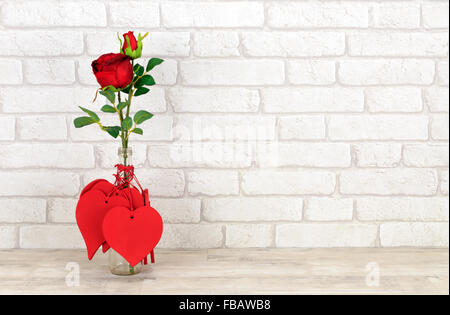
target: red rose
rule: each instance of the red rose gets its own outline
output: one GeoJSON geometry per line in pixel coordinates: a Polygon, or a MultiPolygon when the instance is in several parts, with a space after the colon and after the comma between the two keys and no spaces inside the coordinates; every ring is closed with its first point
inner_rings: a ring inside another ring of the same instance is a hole
{"type": "Polygon", "coordinates": [[[124,88],[130,84],[132,80],[133,76],[133,69],[128,56],[121,54],[109,53],[101,56],[96,60],[92,62],[92,66],[93,72],[98,82],[102,88],[106,87],[111,85],[116,88],[124,88]]]}
{"type": "Polygon", "coordinates": [[[141,57],[142,53],[142,46],[143,48],[142,40],[148,35],[146,34],[142,37],[140,33],[137,40],[132,31],[128,31],[130,32],[123,34],[124,40],[121,51],[121,53],[128,56],[132,59],[136,59],[141,57]]]}
{"type": "Polygon", "coordinates": [[[124,52],[128,46],[127,41],[127,36],[129,39],[132,52],[133,51],[137,49],[137,41],[132,31],[128,31],[130,32],[123,34],[124,40],[123,46],[122,49],[124,52]]]}

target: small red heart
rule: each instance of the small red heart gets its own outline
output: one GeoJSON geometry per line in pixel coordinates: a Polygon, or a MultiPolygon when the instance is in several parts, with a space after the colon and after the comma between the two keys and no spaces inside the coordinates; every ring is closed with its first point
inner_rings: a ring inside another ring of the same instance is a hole
{"type": "Polygon", "coordinates": [[[132,211],[121,205],[110,210],[106,215],[103,221],[103,234],[108,244],[130,263],[130,265],[134,266],[144,259],[153,249],[158,243],[161,237],[163,228],[163,222],[161,217],[155,209],[149,206],[144,206],[132,211]]]}
{"type": "Polygon", "coordinates": [[[101,190],[92,190],[87,192],[80,198],[76,208],[76,221],[82,235],[86,244],[89,259],[90,261],[98,249],[105,241],[102,231],[102,223],[106,213],[111,209],[118,206],[129,207],[129,201],[125,198],[121,196],[112,196],[108,198],[101,190]]]}

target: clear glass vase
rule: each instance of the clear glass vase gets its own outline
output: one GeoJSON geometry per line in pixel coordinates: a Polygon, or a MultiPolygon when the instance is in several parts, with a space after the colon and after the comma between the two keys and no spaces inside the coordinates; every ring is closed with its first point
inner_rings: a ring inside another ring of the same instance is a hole
{"type": "MultiPolygon", "coordinates": [[[[132,275],[137,274],[141,272],[143,268],[142,261],[135,266],[131,266],[121,255],[111,248],[109,250],[109,268],[112,274],[119,275],[132,275]]],[[[123,165],[128,166],[132,165],[133,161],[132,160],[132,148],[122,148],[121,146],[118,150],[118,162],[123,165]]]]}

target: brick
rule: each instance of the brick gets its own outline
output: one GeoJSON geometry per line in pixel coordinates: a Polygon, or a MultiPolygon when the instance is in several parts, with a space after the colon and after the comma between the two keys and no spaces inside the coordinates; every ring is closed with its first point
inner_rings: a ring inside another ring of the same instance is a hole
{"type": "MultiPolygon", "coordinates": [[[[0,89],[0,102],[3,106],[3,111],[7,113],[44,113],[48,112],[53,113],[81,112],[78,106],[84,104],[91,104],[95,94],[95,90],[91,88],[69,87],[53,87],[50,89],[47,87],[39,87],[27,87],[25,94],[23,87],[9,87],[0,89]]],[[[93,106],[101,107],[105,102],[103,98],[99,97],[93,106]]],[[[89,105],[85,107],[94,108],[89,105]]]]}
{"type": "Polygon", "coordinates": [[[133,141],[171,141],[173,138],[173,117],[160,115],[155,115],[152,119],[140,126],[144,131],[143,135],[133,135],[132,137],[133,141]]]}
{"type": "Polygon", "coordinates": [[[70,26],[107,26],[106,12],[104,4],[94,1],[58,2],[39,1],[27,2],[14,2],[5,2],[2,8],[2,14],[3,24],[7,26],[19,27],[70,26]]]}
{"type": "Polygon", "coordinates": [[[169,103],[175,112],[220,112],[224,113],[239,112],[256,112],[259,106],[260,100],[259,94],[257,90],[253,90],[242,88],[216,88],[212,89],[196,88],[183,88],[177,87],[168,90],[168,97],[169,103]]]}
{"type": "Polygon", "coordinates": [[[153,69],[151,73],[154,78],[157,85],[173,85],[177,82],[178,68],[177,61],[175,60],[171,60],[165,59],[163,63],[157,67],[153,69]]]}
{"type": "Polygon", "coordinates": [[[28,226],[20,226],[20,248],[31,249],[51,249],[55,248],[62,249],[78,249],[85,248],[85,244],[77,226],[75,225],[32,225],[28,226]],[[39,235],[39,237],[35,236],[39,235]]]}
{"type": "Polygon", "coordinates": [[[431,116],[431,135],[432,139],[437,140],[449,140],[449,115],[447,114],[436,115],[438,114],[431,116]]]}
{"type": "Polygon", "coordinates": [[[398,28],[402,29],[413,28],[420,28],[420,22],[421,16],[420,5],[413,3],[412,4],[406,3],[380,3],[373,6],[371,11],[372,13],[373,21],[372,26],[379,28],[398,28]]]}
{"type": "Polygon", "coordinates": [[[303,200],[300,198],[288,198],[258,197],[256,198],[216,198],[204,199],[203,215],[205,220],[211,222],[245,222],[268,221],[300,221],[302,218],[303,200]]]}
{"type": "Polygon", "coordinates": [[[174,3],[163,3],[161,6],[162,21],[163,25],[170,28],[177,27],[259,27],[263,25],[264,21],[264,8],[261,3],[251,2],[210,3],[203,2],[199,3],[194,3],[176,2],[174,3]]]}
{"type": "Polygon", "coordinates": [[[312,3],[303,3],[283,2],[281,3],[271,3],[268,9],[268,26],[276,28],[337,28],[368,27],[368,23],[369,19],[367,6],[353,3],[322,3],[318,4],[312,3]]]}
{"type": "Polygon", "coordinates": [[[273,227],[267,224],[237,224],[233,225],[226,225],[226,237],[225,246],[231,248],[258,248],[271,247],[274,241],[273,238],[274,238],[273,227]]]}
{"type": "Polygon", "coordinates": [[[240,140],[245,140],[249,141],[256,140],[273,140],[275,137],[276,121],[274,117],[256,116],[245,116],[243,115],[235,116],[229,115],[219,115],[210,115],[203,118],[196,115],[183,115],[177,117],[176,130],[187,132],[195,140],[225,140],[229,142],[240,140]]]}
{"type": "Polygon", "coordinates": [[[151,206],[158,210],[163,219],[164,223],[200,223],[201,200],[197,199],[151,199],[151,206]]]}
{"type": "Polygon", "coordinates": [[[449,195],[449,171],[447,170],[440,172],[440,190],[443,195],[449,195]]]}
{"type": "Polygon", "coordinates": [[[334,32],[246,32],[242,34],[242,44],[246,54],[250,56],[270,56],[293,57],[320,56],[339,56],[344,54],[345,48],[345,34],[334,32]]]}
{"type": "Polygon", "coordinates": [[[48,59],[49,60],[41,59],[34,59],[32,60],[25,60],[24,65],[24,69],[25,77],[28,82],[32,84],[45,84],[56,85],[71,84],[75,82],[75,71],[74,62],[70,60],[48,59]]]}
{"type": "Polygon", "coordinates": [[[16,248],[18,244],[18,227],[16,226],[1,226],[0,224],[0,238],[1,240],[0,245],[0,249],[9,249],[16,248]]]}
{"type": "Polygon", "coordinates": [[[164,32],[151,32],[145,40],[145,45],[143,49],[143,57],[166,56],[180,56],[185,57],[189,56],[190,52],[190,32],[176,32],[172,33],[164,32]]]}
{"type": "Polygon", "coordinates": [[[326,171],[311,171],[307,170],[295,171],[283,171],[259,170],[257,171],[249,171],[242,174],[242,179],[241,188],[246,195],[305,195],[329,195],[334,192],[336,184],[336,177],[334,173],[326,171]]]}
{"type": "Polygon", "coordinates": [[[444,2],[430,2],[422,4],[422,14],[423,24],[425,28],[449,28],[449,4],[444,2]]]}
{"type": "Polygon", "coordinates": [[[449,145],[419,144],[415,144],[413,145],[405,145],[403,152],[404,161],[405,165],[409,166],[424,167],[444,167],[449,166],[449,145]]]}
{"type": "Polygon", "coordinates": [[[380,228],[380,234],[381,246],[386,247],[398,247],[402,246],[421,247],[448,247],[449,243],[449,223],[383,223],[380,228]]]}
{"type": "Polygon", "coordinates": [[[0,196],[50,196],[54,195],[65,196],[73,196],[79,192],[80,185],[79,176],[73,173],[69,173],[58,171],[59,172],[39,170],[40,171],[20,171],[16,172],[8,171],[1,171],[0,174],[3,180],[0,184],[0,196]]]}
{"type": "Polygon", "coordinates": [[[0,34],[0,40],[3,44],[0,49],[0,55],[9,56],[68,56],[81,55],[83,52],[83,33],[76,31],[47,31],[40,30],[36,31],[2,31],[0,34]]]}
{"type": "Polygon", "coordinates": [[[0,84],[5,85],[11,85],[22,84],[23,80],[22,69],[22,64],[19,60],[15,60],[4,59],[0,60],[0,71],[2,74],[0,77],[0,84]]]}
{"type": "Polygon", "coordinates": [[[43,199],[20,198],[22,199],[0,199],[0,222],[5,223],[45,223],[46,219],[46,201],[43,199]]]}
{"type": "Polygon", "coordinates": [[[193,170],[188,172],[187,177],[188,193],[193,196],[202,195],[212,196],[223,195],[235,195],[239,194],[239,174],[235,171],[213,170],[193,170]]]}
{"type": "Polygon", "coordinates": [[[300,116],[288,116],[279,118],[279,135],[280,139],[285,140],[315,140],[324,139],[326,136],[326,130],[325,117],[321,116],[305,115],[300,116]]]}
{"type": "Polygon", "coordinates": [[[300,112],[360,112],[364,111],[364,95],[362,90],[350,88],[309,87],[307,88],[266,88],[261,91],[264,111],[269,112],[293,113],[300,112]]]}
{"type": "Polygon", "coordinates": [[[1,168],[25,168],[29,167],[52,168],[91,168],[95,166],[95,160],[92,146],[83,144],[43,144],[45,143],[21,144],[16,144],[0,145],[0,152],[1,168]]]}
{"type": "Polygon", "coordinates": [[[142,186],[148,188],[151,197],[179,197],[184,194],[185,182],[185,178],[183,172],[179,170],[173,170],[169,169],[165,170],[157,169],[143,169],[139,171],[139,180],[142,186]]]}
{"type": "Polygon", "coordinates": [[[312,198],[306,202],[305,213],[305,220],[312,221],[351,221],[353,217],[353,200],[348,198],[312,198]]]}
{"type": "Polygon", "coordinates": [[[78,199],[66,198],[53,198],[48,201],[48,218],[49,222],[60,223],[76,223],[76,217],[75,212],[78,199]]]}
{"type": "Polygon", "coordinates": [[[355,170],[345,170],[340,173],[340,190],[342,194],[349,195],[408,195],[427,196],[434,195],[437,190],[438,180],[436,171],[431,169],[404,168],[400,169],[355,170]]]}
{"type": "MultiPolygon", "coordinates": [[[[0,125],[2,126],[0,129],[0,141],[9,140],[14,140],[15,138],[15,121],[14,117],[10,116],[0,116],[0,125]]],[[[0,100],[1,102],[1,97],[0,100]]]]}
{"type": "Polygon", "coordinates": [[[252,147],[244,143],[206,143],[196,142],[192,144],[151,145],[149,148],[148,157],[150,166],[155,167],[169,168],[174,167],[205,167],[228,168],[238,168],[249,167],[252,162],[252,147]]]}
{"type": "Polygon", "coordinates": [[[218,225],[190,224],[166,224],[164,227],[164,231],[160,243],[158,244],[158,248],[216,248],[222,247],[223,239],[222,227],[218,225]]]}
{"type": "Polygon", "coordinates": [[[435,72],[435,64],[433,60],[413,59],[384,59],[382,60],[348,60],[340,62],[339,73],[339,79],[341,83],[349,85],[377,85],[384,84],[388,85],[407,84],[427,85],[433,83],[435,72]]]}
{"type": "Polygon", "coordinates": [[[401,161],[402,155],[402,145],[394,143],[362,143],[360,144],[354,145],[354,148],[356,160],[356,165],[359,167],[397,167],[401,161]]]}
{"type": "MultiPolygon", "coordinates": [[[[117,38],[117,34],[112,32],[106,32],[94,30],[95,31],[88,31],[85,36],[86,48],[87,54],[96,58],[103,54],[107,52],[114,52],[118,53],[120,44],[117,38]]],[[[118,35],[122,38],[121,34],[118,35]]]]}
{"type": "Polygon", "coordinates": [[[424,101],[427,106],[431,112],[449,112],[449,90],[447,86],[447,88],[441,87],[432,87],[424,90],[424,101]]]}
{"type": "Polygon", "coordinates": [[[351,166],[351,158],[350,145],[346,144],[330,143],[274,143],[268,144],[263,143],[258,144],[257,159],[258,164],[261,168],[272,167],[279,167],[283,166],[290,167],[347,167],[351,166]]]}
{"type": "Polygon", "coordinates": [[[423,108],[421,89],[413,87],[374,87],[366,90],[366,102],[370,112],[421,112],[423,108]]]}
{"type": "Polygon", "coordinates": [[[377,198],[365,198],[357,199],[357,212],[358,220],[365,221],[449,221],[449,209],[448,200],[445,198],[418,198],[420,197],[408,198],[379,197],[377,198]]]}
{"type": "Polygon", "coordinates": [[[402,33],[381,32],[377,33],[362,33],[349,35],[348,39],[349,49],[350,56],[417,56],[442,57],[448,55],[448,33],[402,33]]]}
{"type": "Polygon", "coordinates": [[[438,83],[441,85],[448,86],[449,84],[449,65],[448,61],[446,62],[439,62],[437,63],[438,79],[438,83]]]}
{"type": "Polygon", "coordinates": [[[196,32],[194,35],[194,45],[193,47],[195,55],[201,57],[217,57],[236,56],[240,56],[239,47],[240,42],[238,32],[218,31],[209,31],[207,32],[196,32]]]}
{"type": "Polygon", "coordinates": [[[424,116],[390,115],[379,115],[373,116],[364,115],[358,116],[331,116],[328,123],[329,137],[333,140],[424,140],[428,139],[428,117],[424,116]]]}
{"type": "Polygon", "coordinates": [[[98,86],[95,76],[93,73],[92,66],[91,66],[93,59],[91,58],[81,58],[76,61],[76,68],[78,81],[80,84],[94,86],[98,86]]]}
{"type": "MultiPolygon", "coordinates": [[[[110,168],[119,162],[122,163],[124,162],[120,160],[118,153],[118,149],[122,147],[117,143],[113,143],[109,144],[99,144],[95,145],[95,150],[97,159],[99,162],[99,166],[103,168],[110,168]]],[[[134,143],[128,147],[130,147],[132,151],[132,155],[130,163],[137,167],[143,167],[146,161],[147,156],[147,145],[138,143],[134,143]]]]}
{"type": "Polygon", "coordinates": [[[66,118],[63,116],[47,116],[41,115],[37,116],[33,115],[34,116],[25,116],[17,118],[18,134],[20,139],[25,140],[67,140],[67,127],[66,118]]]}
{"type": "Polygon", "coordinates": [[[134,98],[132,102],[132,108],[135,113],[139,110],[146,110],[152,113],[162,113],[167,111],[167,105],[165,97],[166,97],[165,89],[161,87],[152,87],[149,93],[145,94],[145,96],[134,98]]]}
{"type": "Polygon", "coordinates": [[[208,61],[184,61],[180,63],[180,72],[183,83],[189,85],[241,85],[245,86],[270,85],[278,85],[283,84],[285,79],[284,68],[284,62],[277,60],[231,60],[208,61]]]}
{"type": "Polygon", "coordinates": [[[376,247],[376,242],[378,229],[376,224],[362,224],[344,223],[333,224],[329,224],[284,224],[276,226],[276,247],[283,247],[318,248],[347,247],[376,247]]]}
{"type": "Polygon", "coordinates": [[[136,28],[141,27],[157,27],[160,25],[159,8],[158,3],[138,2],[128,2],[124,3],[109,3],[110,21],[111,25],[117,27],[128,27],[131,25],[136,28]]]}
{"type": "Polygon", "coordinates": [[[315,60],[296,60],[294,61],[287,61],[287,76],[290,83],[302,85],[302,84],[309,85],[327,85],[335,83],[336,80],[335,75],[335,61],[315,60]]]}

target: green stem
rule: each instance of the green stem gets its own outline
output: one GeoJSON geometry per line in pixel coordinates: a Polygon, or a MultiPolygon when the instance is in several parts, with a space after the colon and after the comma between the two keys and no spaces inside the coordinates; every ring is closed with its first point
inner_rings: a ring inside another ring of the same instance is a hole
{"type": "MultiPolygon", "coordinates": [[[[121,130],[122,148],[126,149],[128,147],[128,143],[127,138],[125,134],[124,130],[121,130]]],[[[123,113],[121,109],[119,112],[120,124],[122,124],[123,118],[123,113]]],[[[118,99],[119,105],[121,102],[121,94],[119,90],[118,95],[118,99]]],[[[124,165],[126,165],[126,155],[124,155],[124,165]]]]}

